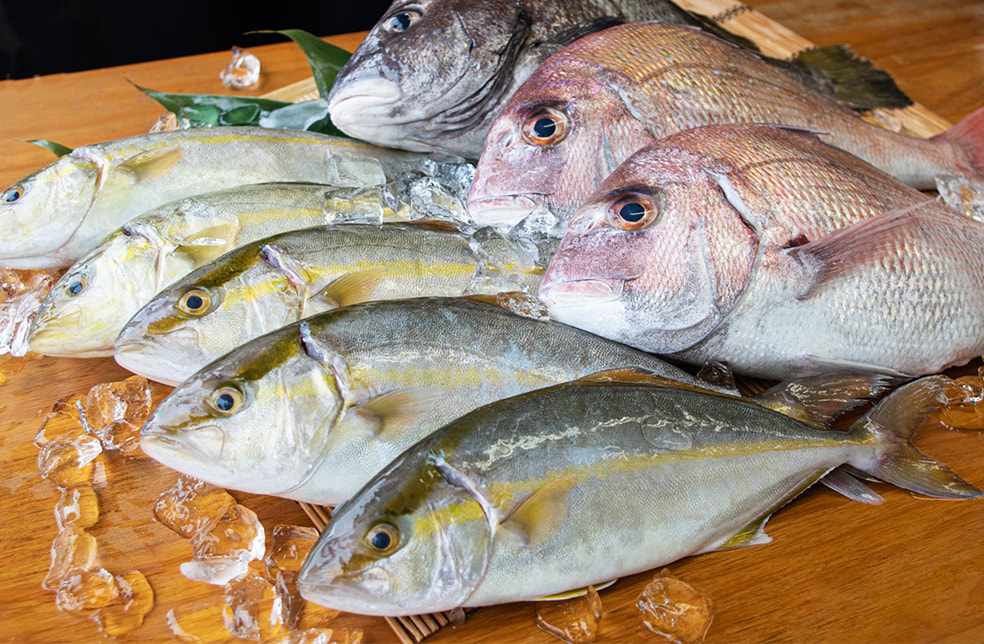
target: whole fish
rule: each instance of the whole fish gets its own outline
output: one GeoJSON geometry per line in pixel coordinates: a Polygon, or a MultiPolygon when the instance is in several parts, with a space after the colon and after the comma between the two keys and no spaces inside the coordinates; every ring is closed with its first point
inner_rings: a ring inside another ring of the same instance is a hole
{"type": "Polygon", "coordinates": [[[455,296],[513,291],[536,292],[543,270],[522,251],[501,237],[493,237],[484,244],[449,227],[421,223],[372,225],[350,223],[288,232],[247,244],[194,271],[162,291],[134,315],[117,336],[115,354],[118,363],[133,372],[167,384],[177,384],[213,360],[252,339],[290,323],[333,308],[373,300],[434,296],[455,296]]]}
{"type": "Polygon", "coordinates": [[[146,453],[171,468],[224,487],[331,505],[345,500],[390,460],[431,431],[486,402],[618,366],[640,366],[684,382],[697,383],[693,377],[653,356],[563,325],[522,316],[497,306],[468,299],[423,299],[372,302],[333,310],[287,326],[249,342],[212,363],[182,383],[158,406],[142,428],[141,446],[146,453]]]}
{"type": "MultiPolygon", "coordinates": [[[[578,38],[621,22],[652,21],[697,26],[753,48],[752,43],[726,31],[701,16],[685,11],[668,0],[427,0],[411,3],[395,0],[336,77],[328,102],[333,122],[349,135],[382,145],[420,151],[443,150],[468,158],[478,158],[490,125],[507,100],[541,62],[578,38]]],[[[911,103],[887,75],[856,59],[843,47],[828,47],[804,53],[793,63],[769,59],[770,63],[856,108],[903,107],[911,103]]]]}
{"type": "Polygon", "coordinates": [[[217,127],[152,133],[78,148],[24,178],[0,194],[0,266],[26,269],[68,266],[80,258],[106,236],[136,216],[165,203],[188,196],[253,183],[276,181],[303,181],[350,187],[376,185],[395,178],[401,172],[434,162],[429,158],[380,148],[351,140],[308,132],[244,127],[217,127]]]}
{"type": "Polygon", "coordinates": [[[47,295],[34,320],[30,338],[31,350],[45,355],[79,357],[113,355],[114,342],[128,320],[166,286],[225,253],[243,245],[277,233],[319,225],[352,221],[373,222],[410,220],[436,216],[451,221],[469,221],[465,203],[471,165],[435,164],[436,174],[410,173],[398,180],[366,188],[339,188],[320,184],[290,183],[252,184],[175,201],[138,216],[113,233],[65,272],[47,295]],[[456,170],[465,176],[455,177],[456,170]]]}
{"type": "Polygon", "coordinates": [[[534,211],[545,210],[560,220],[553,232],[560,236],[563,223],[611,172],[633,152],[675,132],[704,125],[732,123],[774,123],[825,132],[824,140],[848,151],[917,188],[935,188],[935,176],[948,173],[984,182],[984,108],[942,134],[928,140],[899,134],[868,123],[855,114],[776,70],[755,55],[696,29],[652,23],[639,23],[618,26],[584,37],[546,61],[513,96],[490,130],[470,194],[469,207],[477,223],[516,223],[534,211]]]}
{"type": "Polygon", "coordinates": [[[931,377],[900,388],[844,432],[817,429],[748,400],[680,386],[585,380],[553,386],[492,403],[443,427],[399,456],[335,513],[300,570],[299,585],[304,598],[334,609],[374,615],[408,615],[552,596],[654,568],[693,554],[769,542],[762,527],[772,513],[836,467],[847,464],[871,476],[929,496],[964,500],[981,496],[981,491],[914,448],[908,440],[942,393],[944,377],[931,377]]]}
{"type": "Polygon", "coordinates": [[[830,371],[865,370],[911,376],[936,372],[984,352],[984,225],[955,212],[842,153],[808,156],[811,147],[822,153],[824,146],[802,135],[773,128],[720,126],[681,133],[640,151],[618,168],[574,215],[545,275],[539,294],[555,319],[631,345],[693,363],[724,362],[736,373],[779,379],[830,371]]]}

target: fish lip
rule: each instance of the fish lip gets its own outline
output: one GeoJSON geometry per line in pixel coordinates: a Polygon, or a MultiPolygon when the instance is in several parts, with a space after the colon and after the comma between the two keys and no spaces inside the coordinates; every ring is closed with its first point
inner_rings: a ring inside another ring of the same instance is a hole
{"type": "Polygon", "coordinates": [[[512,195],[499,195],[469,199],[468,207],[473,219],[488,224],[506,224],[515,225],[544,205],[546,195],[535,193],[524,193],[512,195]]]}
{"type": "Polygon", "coordinates": [[[605,278],[593,277],[560,281],[541,286],[539,290],[539,298],[551,308],[578,307],[583,305],[586,298],[593,304],[600,304],[614,301],[620,298],[628,278],[621,278],[617,277],[605,278]]]}
{"type": "Polygon", "coordinates": [[[129,339],[123,338],[118,339],[114,347],[113,355],[117,364],[127,370],[164,384],[176,387],[186,377],[195,371],[188,372],[189,362],[178,355],[169,354],[150,339],[137,337],[129,339]],[[179,379],[169,378],[160,374],[160,368],[162,364],[166,367],[166,371],[187,374],[179,379]],[[153,365],[149,371],[143,367],[153,365]]]}

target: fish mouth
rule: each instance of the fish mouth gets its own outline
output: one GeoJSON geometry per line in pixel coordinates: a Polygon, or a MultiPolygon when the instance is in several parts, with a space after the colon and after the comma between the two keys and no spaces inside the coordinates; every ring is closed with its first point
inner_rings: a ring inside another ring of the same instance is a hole
{"type": "Polygon", "coordinates": [[[216,425],[207,425],[195,428],[191,433],[165,426],[158,427],[145,425],[141,430],[140,445],[145,454],[169,468],[203,479],[208,478],[214,484],[225,485],[226,482],[217,483],[214,477],[210,477],[205,469],[211,464],[220,463],[225,443],[225,435],[221,428],[216,425]]]}
{"type": "Polygon", "coordinates": [[[469,199],[468,207],[473,220],[482,224],[502,224],[515,225],[538,209],[545,205],[545,194],[525,193],[513,195],[501,195],[469,199]]]}
{"type": "MultiPolygon", "coordinates": [[[[408,116],[400,114],[399,109],[403,102],[403,92],[398,84],[380,77],[370,77],[356,80],[335,89],[329,97],[328,109],[333,124],[348,135],[367,141],[386,144],[400,142],[402,148],[407,136],[403,126],[421,119],[417,115],[408,116]]],[[[421,151],[431,151],[432,147],[425,142],[413,141],[428,149],[421,151]]]]}
{"type": "MultiPolygon", "coordinates": [[[[116,341],[114,355],[117,364],[131,372],[170,386],[176,386],[195,373],[203,361],[196,351],[183,349],[181,342],[158,343],[154,337],[126,337],[125,331],[116,341]]],[[[168,334],[168,336],[181,332],[193,334],[193,338],[187,338],[197,342],[198,335],[190,329],[178,329],[168,334]]]]}
{"type": "Polygon", "coordinates": [[[621,278],[585,278],[576,280],[557,282],[541,286],[539,290],[539,298],[550,308],[580,307],[586,304],[601,304],[618,300],[622,295],[626,280],[621,278]]]}

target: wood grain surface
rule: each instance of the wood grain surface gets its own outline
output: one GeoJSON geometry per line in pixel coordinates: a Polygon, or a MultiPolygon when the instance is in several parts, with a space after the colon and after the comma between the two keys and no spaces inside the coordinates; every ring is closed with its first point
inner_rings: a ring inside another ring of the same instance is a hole
{"type": "MultiPolygon", "coordinates": [[[[877,507],[854,503],[819,486],[777,513],[767,528],[774,541],[769,545],[690,558],[669,566],[672,573],[711,596],[716,609],[707,642],[984,642],[984,502],[927,501],[886,485],[875,485],[888,502],[877,507]]],[[[9,556],[0,571],[0,640],[11,642],[103,641],[93,622],[56,610],[52,594],[40,588],[49,564],[49,547],[57,530],[52,514],[58,491],[37,473],[37,448],[31,443],[44,413],[60,398],[84,392],[94,384],[123,379],[128,375],[111,360],[42,359],[29,362],[0,386],[0,543],[9,556]]],[[[751,0],[750,5],[809,41],[822,45],[846,42],[890,73],[913,99],[951,123],[984,105],[984,4],[978,1],[842,0],[822,4],[803,0],[751,0]]],[[[51,160],[47,152],[18,140],[43,137],[74,146],[143,133],[162,111],[129,83],[175,92],[230,93],[217,79],[230,54],[218,53],[108,69],[0,83],[0,184],[7,185],[51,160]]],[[[107,456],[96,471],[102,518],[91,530],[99,545],[98,564],[114,572],[141,569],[155,591],[155,605],[140,628],[120,640],[139,642],[172,641],[166,620],[167,611],[212,607],[223,600],[221,588],[186,580],[177,569],[192,554],[188,542],[152,520],[152,503],[178,476],[146,458],[107,456]]],[[[556,642],[536,627],[531,603],[477,609],[462,626],[442,628],[428,642],[556,642]]],[[[601,595],[605,607],[598,642],[655,641],[644,627],[634,601],[652,575],[648,573],[621,580],[601,595]]],[[[916,438],[921,449],[950,465],[976,486],[984,487],[984,435],[929,428],[916,438]]],[[[260,95],[302,80],[309,75],[305,59],[291,43],[254,48],[264,65],[263,85],[246,93],[260,95]]],[[[309,521],[294,502],[236,493],[237,500],[255,511],[269,530],[275,523],[305,524],[309,521]]],[[[343,615],[337,625],[364,629],[366,642],[398,641],[383,619],[343,615]]],[[[362,33],[328,40],[353,49],[362,33]]]]}

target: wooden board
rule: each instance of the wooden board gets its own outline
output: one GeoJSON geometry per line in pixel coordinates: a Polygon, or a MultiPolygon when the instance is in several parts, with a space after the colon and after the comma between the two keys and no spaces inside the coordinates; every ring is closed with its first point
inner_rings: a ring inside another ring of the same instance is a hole
{"type": "MultiPolygon", "coordinates": [[[[876,508],[852,503],[824,488],[814,489],[780,512],[770,524],[771,545],[692,558],[671,565],[672,572],[713,597],[716,613],[707,641],[869,642],[984,641],[984,502],[930,502],[887,486],[877,486],[888,502],[876,508]]],[[[54,486],[37,475],[37,448],[31,443],[43,413],[58,399],[129,375],[110,360],[43,359],[31,362],[0,387],[0,459],[4,494],[0,498],[0,541],[10,555],[0,574],[0,616],[8,642],[101,641],[94,623],[58,611],[40,584],[48,568],[48,548],[56,531],[52,513],[57,496],[54,486]]],[[[947,118],[926,125],[939,128],[984,105],[984,68],[979,53],[984,46],[984,19],[980,3],[946,0],[930,7],[907,0],[817,6],[807,0],[752,1],[776,15],[793,31],[791,48],[800,48],[796,33],[820,44],[848,42],[893,74],[911,97],[947,118]]],[[[161,111],[125,81],[168,91],[228,94],[216,77],[230,55],[220,53],[68,75],[0,82],[0,184],[8,184],[50,160],[48,153],[14,140],[41,137],[75,146],[144,132],[161,111]]],[[[222,599],[222,589],[186,580],[177,567],[191,556],[189,543],[153,521],[151,507],[158,494],[173,483],[177,475],[144,458],[108,457],[99,470],[102,519],[92,530],[100,546],[98,564],[116,573],[135,568],[144,572],[157,596],[145,624],[123,641],[166,641],[172,638],[165,619],[169,610],[213,609],[222,599]]],[[[536,629],[532,604],[516,604],[475,610],[461,627],[441,629],[428,642],[554,642],[552,637],[536,629]]],[[[602,594],[605,610],[598,642],[652,641],[633,603],[650,574],[624,579],[602,594]]],[[[918,438],[921,449],[954,467],[975,485],[984,486],[984,439],[977,433],[930,429],[918,438]]],[[[249,91],[259,95],[306,78],[306,63],[291,44],[256,48],[267,70],[263,86],[249,91]]],[[[308,522],[294,502],[236,493],[237,500],[255,510],[269,530],[274,524],[308,522]]],[[[382,619],[346,615],[338,624],[364,629],[366,642],[394,642],[397,638],[382,619]]],[[[715,16],[734,6],[730,2],[700,9],[715,16]]],[[[338,42],[353,48],[361,34],[338,42]]]]}

